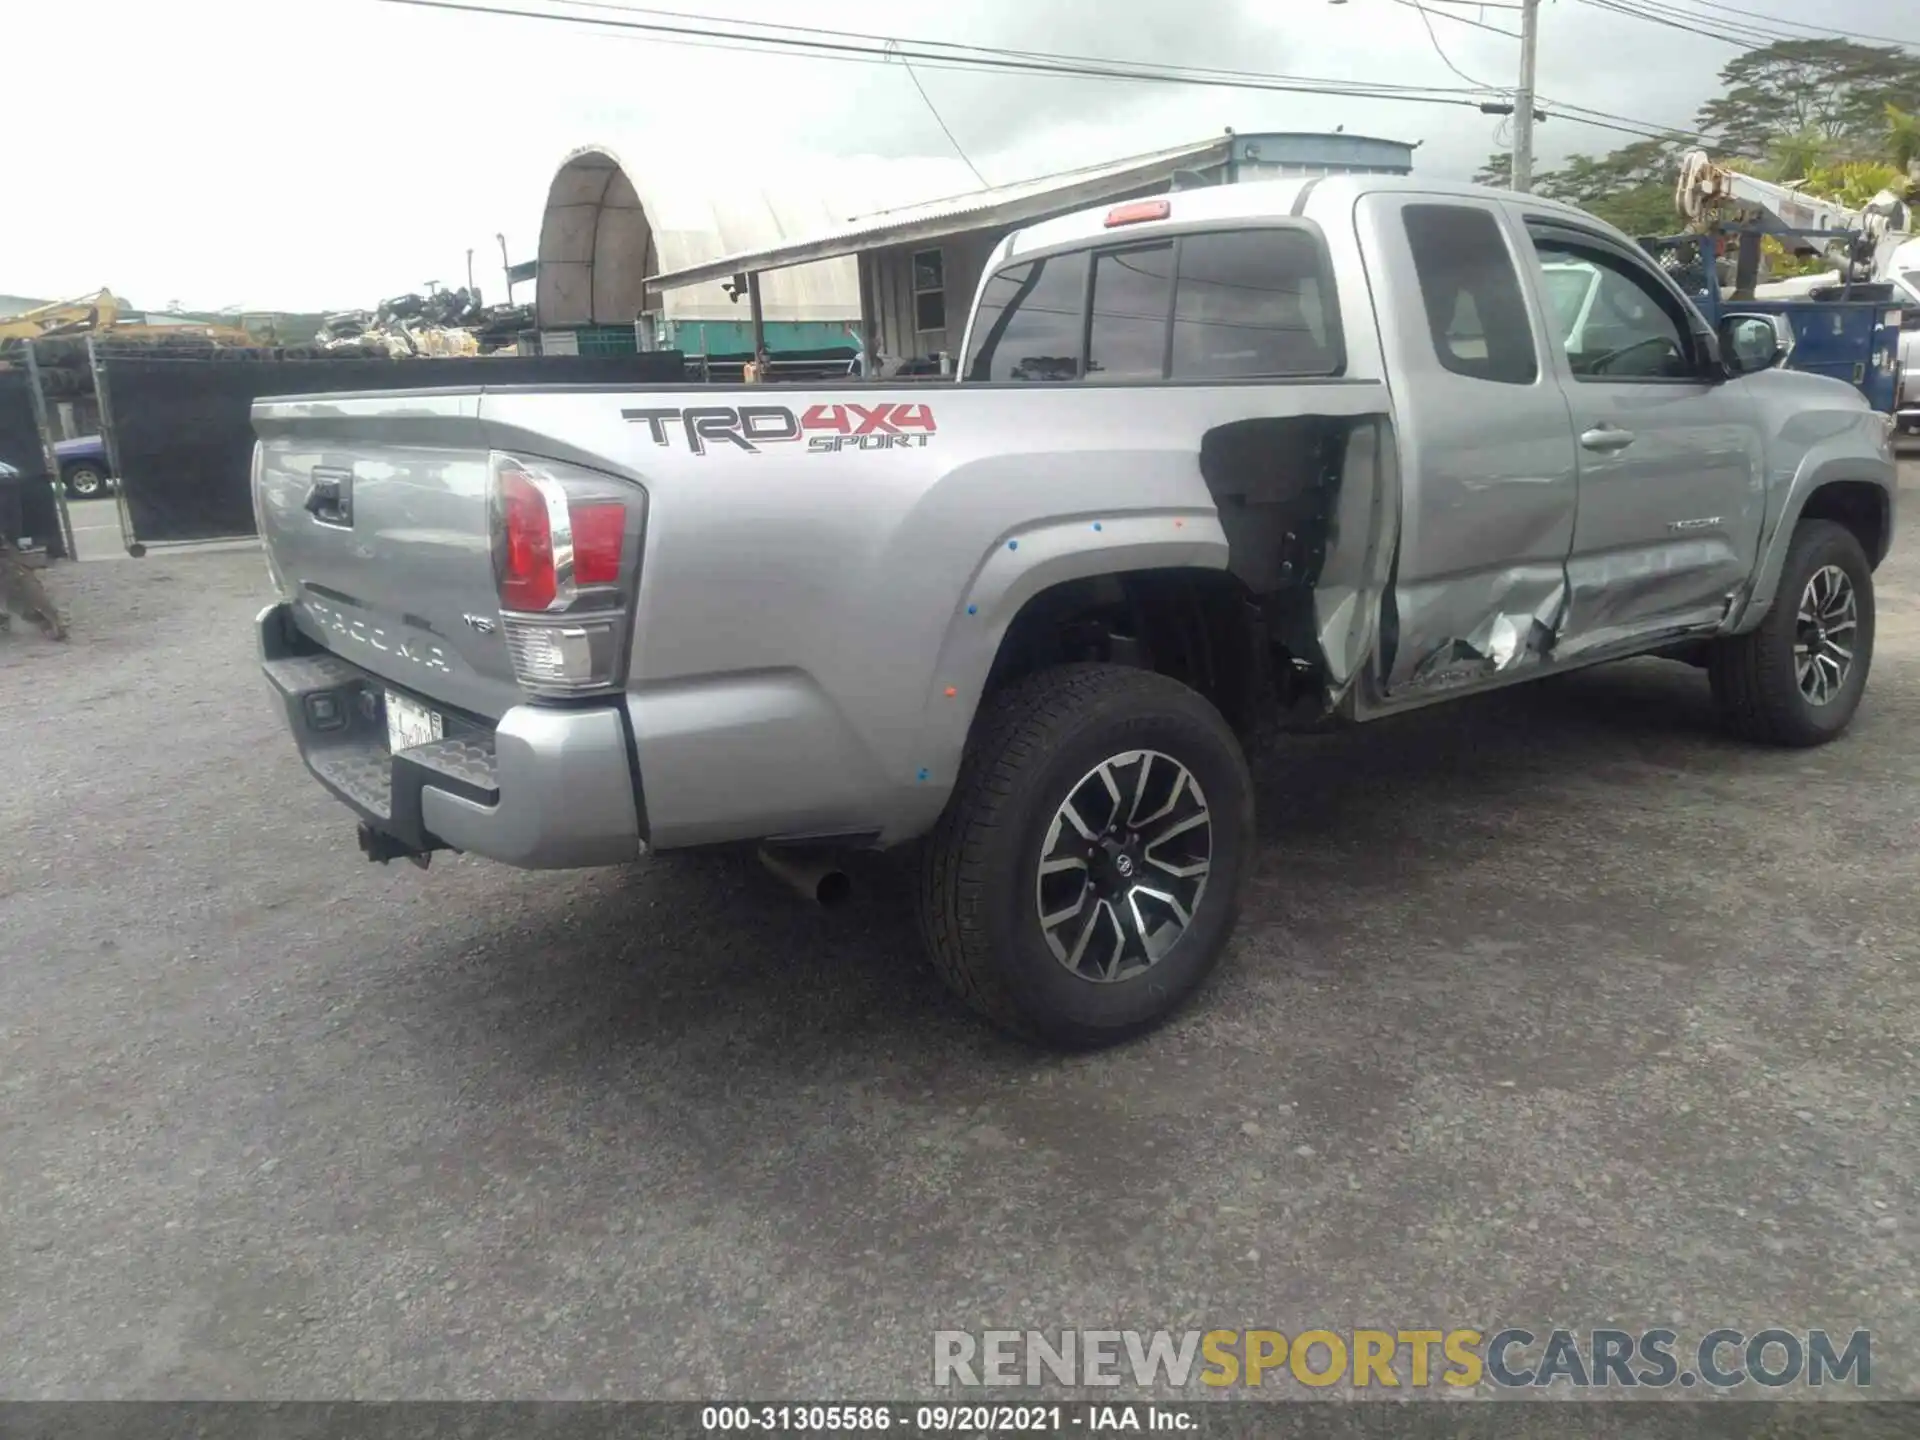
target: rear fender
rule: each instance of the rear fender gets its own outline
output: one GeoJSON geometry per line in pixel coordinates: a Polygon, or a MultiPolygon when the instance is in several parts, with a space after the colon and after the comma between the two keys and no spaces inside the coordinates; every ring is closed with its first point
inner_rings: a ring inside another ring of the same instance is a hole
{"type": "Polygon", "coordinates": [[[902,833],[916,833],[930,826],[946,801],[999,648],[1015,618],[1034,595],[1066,582],[1134,571],[1180,568],[1228,570],[1229,546],[1217,515],[1209,508],[1122,515],[1054,518],[1001,536],[978,562],[943,637],[920,727],[915,755],[920,791],[900,819],[902,833]]]}

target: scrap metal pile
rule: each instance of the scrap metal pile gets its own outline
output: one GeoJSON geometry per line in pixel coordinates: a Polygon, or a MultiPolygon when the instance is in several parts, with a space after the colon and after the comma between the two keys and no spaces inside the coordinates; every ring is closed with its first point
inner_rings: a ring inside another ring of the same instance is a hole
{"type": "Polygon", "coordinates": [[[520,333],[532,326],[532,307],[505,305],[485,307],[478,292],[463,288],[426,295],[410,294],[383,302],[375,311],[349,311],[326,316],[313,342],[317,350],[328,353],[344,349],[362,352],[372,348],[395,357],[482,355],[514,350],[520,333]]]}

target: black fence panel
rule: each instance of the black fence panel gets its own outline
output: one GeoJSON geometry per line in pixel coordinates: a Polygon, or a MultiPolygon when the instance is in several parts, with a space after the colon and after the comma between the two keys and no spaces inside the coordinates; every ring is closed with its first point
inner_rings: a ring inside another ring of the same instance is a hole
{"type": "Polygon", "coordinates": [[[540,384],[643,388],[686,381],[685,361],[678,351],[614,356],[311,360],[180,358],[113,355],[98,356],[103,425],[117,469],[133,541],[137,545],[245,537],[256,533],[248,481],[254,435],[249,410],[256,399],[290,395],[540,384]]]}
{"type": "Polygon", "coordinates": [[[23,367],[0,369],[0,460],[19,472],[19,480],[0,486],[0,533],[16,547],[27,537],[56,557],[64,555],[53,477],[49,472],[38,420],[30,373],[23,367]]]}

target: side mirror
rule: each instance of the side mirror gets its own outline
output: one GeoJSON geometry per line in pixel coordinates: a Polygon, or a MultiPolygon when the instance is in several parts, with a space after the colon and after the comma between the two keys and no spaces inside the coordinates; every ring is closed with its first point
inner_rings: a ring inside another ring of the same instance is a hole
{"type": "Polygon", "coordinates": [[[1769,314],[1730,314],[1722,317],[1719,324],[1720,347],[1728,367],[1734,374],[1750,374],[1784,365],[1792,352],[1794,340],[1791,326],[1785,316],[1769,314]]]}

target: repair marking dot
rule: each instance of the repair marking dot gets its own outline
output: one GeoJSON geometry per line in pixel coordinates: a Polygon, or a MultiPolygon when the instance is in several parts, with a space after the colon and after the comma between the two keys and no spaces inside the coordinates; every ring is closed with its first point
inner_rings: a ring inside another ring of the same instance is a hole
{"type": "Polygon", "coordinates": [[[1010,550],[1017,550],[1018,546],[1018,540],[1009,540],[1006,547],[1010,550]]]}
{"type": "Polygon", "coordinates": [[[927,781],[930,777],[930,770],[924,767],[918,770],[917,777],[918,781],[923,782],[927,781]]]}

